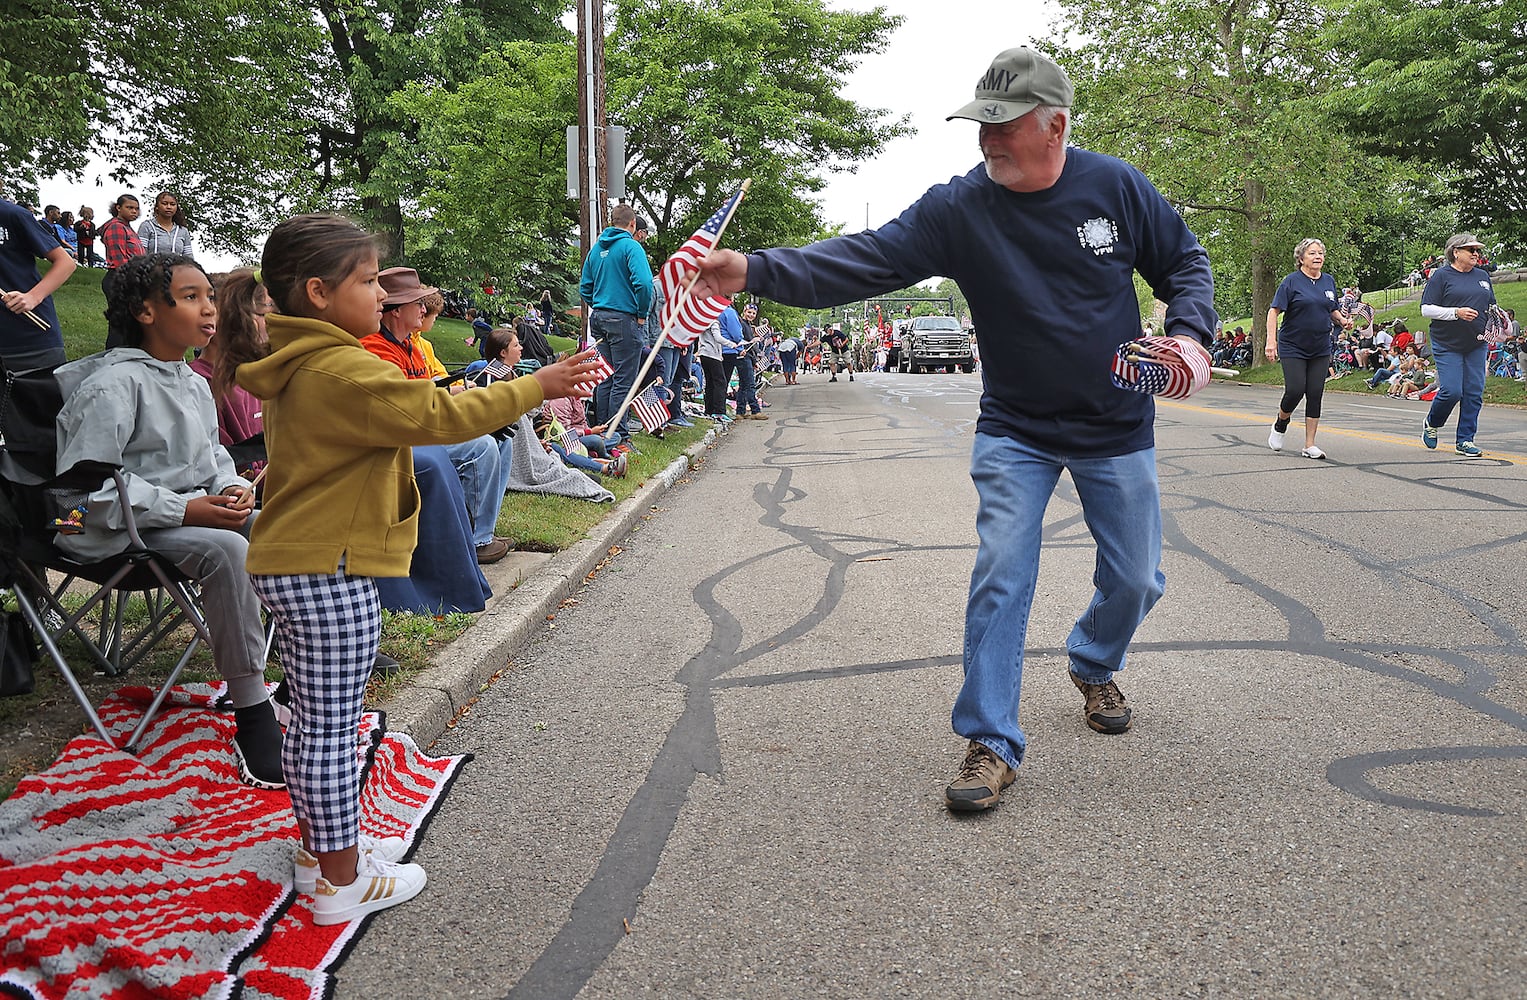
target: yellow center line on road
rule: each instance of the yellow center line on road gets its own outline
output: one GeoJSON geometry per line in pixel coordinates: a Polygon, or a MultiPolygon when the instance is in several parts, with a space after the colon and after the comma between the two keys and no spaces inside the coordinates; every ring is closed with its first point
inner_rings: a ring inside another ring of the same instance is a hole
{"type": "MultiPolygon", "coordinates": [[[[1406,436],[1384,433],[1344,429],[1321,423],[1320,434],[1406,446],[1424,451],[1428,450],[1420,440],[1418,425],[1417,434],[1406,436]]],[[[1157,397],[1156,405],[1197,413],[1253,422],[1270,426],[1266,413],[1258,414],[1194,405],[1189,403],[1157,397]]],[[[1527,456],[1506,452],[1486,450],[1484,457],[1527,465],[1527,456]]],[[[1297,416],[1290,424],[1291,441],[1302,436],[1301,420],[1297,416]]],[[[1453,450],[1439,442],[1437,452],[1454,457],[1453,450]]],[[[1293,444],[1296,452],[1301,445],[1293,444]]],[[[1447,428],[1443,428],[1442,433],[1447,433],[1447,428]]]]}

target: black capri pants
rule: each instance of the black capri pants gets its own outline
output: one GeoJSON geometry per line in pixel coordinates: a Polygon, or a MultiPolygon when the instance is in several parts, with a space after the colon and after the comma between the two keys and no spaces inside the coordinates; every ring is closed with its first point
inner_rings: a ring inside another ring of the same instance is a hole
{"type": "Polygon", "coordinates": [[[1280,412],[1291,414],[1301,399],[1305,399],[1305,414],[1307,418],[1320,419],[1324,385],[1331,361],[1330,354],[1316,358],[1308,359],[1280,358],[1284,375],[1285,391],[1279,406],[1280,412]]]}
{"type": "Polygon", "coordinates": [[[729,375],[725,372],[722,360],[702,355],[700,359],[704,378],[705,415],[710,416],[719,416],[725,414],[729,375]]]}

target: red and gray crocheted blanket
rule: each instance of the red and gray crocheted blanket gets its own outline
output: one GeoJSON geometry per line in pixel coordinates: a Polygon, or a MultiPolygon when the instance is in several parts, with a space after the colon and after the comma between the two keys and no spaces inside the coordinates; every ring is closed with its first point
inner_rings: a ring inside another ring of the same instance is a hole
{"type": "MultiPolygon", "coordinates": [[[[25,778],[0,809],[0,991],[38,999],[234,998],[308,1000],[332,995],[334,973],[365,922],[319,928],[291,883],[297,830],[287,793],[257,790],[239,782],[231,747],[233,715],[213,710],[216,691],[205,684],[178,688],[136,757],[109,748],[92,734],[74,738],[47,772],[25,778]]],[[[467,757],[428,757],[404,734],[386,733],[380,715],[366,714],[356,744],[365,771],[361,827],[374,836],[401,836],[414,844],[467,757]]],[[[103,706],[102,717],[113,732],[125,739],[150,694],[146,688],[125,688],[103,706]]]]}

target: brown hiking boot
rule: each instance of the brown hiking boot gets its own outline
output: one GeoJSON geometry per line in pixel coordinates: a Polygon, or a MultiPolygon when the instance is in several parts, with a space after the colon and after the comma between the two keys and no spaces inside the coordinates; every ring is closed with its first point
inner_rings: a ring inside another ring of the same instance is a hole
{"type": "Polygon", "coordinates": [[[1083,693],[1085,700],[1084,717],[1088,726],[1098,732],[1111,735],[1123,733],[1129,729],[1132,721],[1132,713],[1123,694],[1112,680],[1104,684],[1087,683],[1068,671],[1070,677],[1076,687],[1083,693]]]}
{"type": "Polygon", "coordinates": [[[995,805],[1003,789],[1014,782],[1017,772],[988,747],[972,739],[969,745],[957,778],[946,788],[945,803],[948,810],[965,812],[986,810],[995,805]]]}
{"type": "Polygon", "coordinates": [[[507,554],[515,548],[513,543],[503,538],[495,537],[492,541],[476,548],[476,555],[479,565],[488,565],[501,561],[507,554]]]}

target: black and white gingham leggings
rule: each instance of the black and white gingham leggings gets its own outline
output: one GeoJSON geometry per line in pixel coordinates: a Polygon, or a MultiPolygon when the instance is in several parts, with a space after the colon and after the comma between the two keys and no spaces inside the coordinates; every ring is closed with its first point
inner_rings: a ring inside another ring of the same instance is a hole
{"type": "Polygon", "coordinates": [[[308,825],[312,851],[340,851],[358,843],[360,794],[357,738],[365,688],[378,649],[382,613],[374,580],[340,573],[332,575],[252,575],[254,590],[276,618],[280,661],[292,695],[292,721],[286,732],[283,750],[283,768],[296,816],[308,825]]]}

